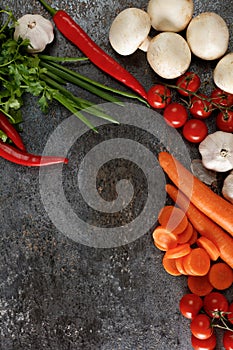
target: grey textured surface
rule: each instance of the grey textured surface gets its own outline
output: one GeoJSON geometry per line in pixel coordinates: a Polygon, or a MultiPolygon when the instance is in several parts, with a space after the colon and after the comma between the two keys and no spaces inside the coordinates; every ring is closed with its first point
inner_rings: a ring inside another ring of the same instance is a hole
{"type": "MultiPolygon", "coordinates": [[[[191,350],[189,324],[179,313],[178,304],[181,297],[187,290],[185,277],[175,278],[164,272],[161,263],[162,254],[154,248],[150,232],[130,244],[110,249],[97,249],[77,243],[67,238],[53,225],[41,201],[39,185],[39,170],[17,166],[1,159],[0,163],[0,274],[0,322],[1,326],[0,343],[0,350],[46,349],[56,350],[191,350]]],[[[137,52],[129,58],[119,57],[112,50],[108,41],[108,30],[111,22],[117,13],[127,7],[134,6],[146,9],[147,1],[99,1],[87,0],[79,1],[57,0],[49,2],[55,7],[67,10],[100,46],[116,58],[141,81],[147,90],[158,79],[146,64],[144,52],[137,52]]],[[[25,98],[24,112],[23,140],[31,152],[42,153],[49,135],[70,114],[54,102],[51,106],[48,115],[43,115],[38,108],[36,99],[28,97],[25,98]]],[[[195,14],[206,11],[213,11],[221,14],[229,25],[231,37],[229,50],[232,50],[232,8],[230,0],[214,1],[195,1],[195,14]]],[[[37,1],[15,0],[5,0],[3,5],[12,9],[17,17],[27,13],[39,13],[49,18],[48,14],[37,1]]],[[[67,169],[66,186],[67,195],[83,216],[88,215],[88,208],[83,207],[82,201],[73,195],[77,185],[71,175],[77,176],[77,169],[71,165],[67,169]]],[[[81,53],[55,30],[56,36],[54,43],[49,48],[49,53],[65,56],[76,56],[81,53]]],[[[215,62],[208,63],[193,58],[192,68],[199,73],[206,83],[205,92],[212,91],[212,72],[215,62]]],[[[84,64],[81,68],[82,73],[102,82],[122,89],[122,86],[90,64],[84,64]]],[[[77,157],[79,162],[91,146],[101,140],[101,136],[91,135],[84,136],[77,148],[77,157]]],[[[138,142],[147,143],[156,154],[156,143],[140,132],[136,137],[138,142]]],[[[112,178],[117,164],[112,164],[101,181],[105,184],[108,178],[112,178]]],[[[87,93],[77,89],[82,97],[90,99],[98,104],[103,102],[87,93]]],[[[197,147],[186,144],[192,158],[198,157],[197,147]]],[[[232,298],[232,288],[226,292],[228,299],[232,298]]],[[[208,121],[210,130],[213,130],[213,121],[208,121]]],[[[218,349],[223,349],[220,336],[218,349]]],[[[103,128],[103,133],[114,132],[103,128]]],[[[121,130],[121,135],[127,135],[127,131],[121,130]]]]}

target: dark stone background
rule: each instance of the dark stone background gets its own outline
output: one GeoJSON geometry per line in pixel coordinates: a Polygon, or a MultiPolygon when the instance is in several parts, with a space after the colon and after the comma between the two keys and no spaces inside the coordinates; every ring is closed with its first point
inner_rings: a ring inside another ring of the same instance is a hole
{"type": "MultiPolygon", "coordinates": [[[[98,249],[82,245],[72,241],[59,232],[50,220],[41,201],[39,189],[39,169],[21,167],[0,159],[0,174],[0,272],[0,350],[42,349],[59,350],[175,350],[191,350],[189,324],[179,313],[178,304],[181,297],[187,290],[185,277],[175,278],[164,272],[161,263],[162,254],[153,245],[150,232],[128,245],[110,249],[98,249]]],[[[111,22],[118,12],[130,6],[134,6],[146,9],[147,1],[106,1],[83,0],[77,1],[57,0],[50,2],[52,6],[67,10],[100,46],[116,58],[142,82],[147,90],[158,79],[145,61],[145,53],[137,52],[130,57],[120,57],[113,52],[108,41],[108,30],[111,22]]],[[[24,108],[23,140],[31,152],[42,153],[47,140],[52,131],[70,114],[55,102],[51,105],[47,116],[41,113],[37,104],[37,99],[26,95],[24,108]]],[[[229,50],[232,50],[232,8],[230,0],[214,1],[209,0],[201,1],[195,0],[195,14],[206,11],[214,11],[223,16],[230,28],[231,38],[229,50]]],[[[26,13],[39,13],[50,18],[38,1],[14,0],[6,0],[0,5],[12,9],[18,18],[26,13]]],[[[199,73],[204,83],[203,91],[209,93],[213,87],[212,72],[216,62],[204,62],[193,57],[192,68],[199,73]]],[[[49,53],[64,56],[77,56],[81,53],[55,30],[56,36],[54,43],[49,47],[49,53]]],[[[90,77],[112,86],[123,89],[122,86],[87,62],[81,66],[80,71],[90,77]]],[[[81,96],[97,103],[104,102],[77,88],[81,96]]],[[[198,156],[197,147],[188,145],[192,159],[198,156]]],[[[91,146],[84,143],[80,147],[80,160],[85,155],[86,149],[91,146]]],[[[72,178],[68,177],[67,187],[71,193],[75,190],[72,178]]],[[[209,130],[214,130],[214,116],[208,123],[209,130]]],[[[228,299],[232,298],[232,288],[226,292],[228,299]]],[[[220,333],[218,349],[222,349],[220,333]]],[[[155,147],[152,140],[151,147],[155,147]]],[[[79,206],[79,202],[73,204],[79,206]]]]}

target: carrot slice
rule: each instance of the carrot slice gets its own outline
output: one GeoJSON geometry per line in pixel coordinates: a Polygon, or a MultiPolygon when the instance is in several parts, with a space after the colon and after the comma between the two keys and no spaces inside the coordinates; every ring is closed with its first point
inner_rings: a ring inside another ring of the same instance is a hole
{"type": "Polygon", "coordinates": [[[209,281],[208,275],[204,275],[206,276],[188,276],[187,280],[188,286],[188,287],[192,293],[193,293],[200,296],[204,296],[208,294],[213,290],[213,286],[212,285],[209,281]]]}
{"type": "Polygon", "coordinates": [[[183,257],[179,257],[181,258],[176,258],[175,261],[176,266],[179,272],[183,275],[187,275],[187,273],[185,269],[184,270],[183,261],[183,257]]]}
{"type": "Polygon", "coordinates": [[[178,270],[176,266],[175,259],[169,259],[165,257],[165,254],[162,261],[163,266],[166,271],[167,272],[171,275],[176,276],[180,276],[181,274],[179,270],[178,270]]]}
{"type": "Polygon", "coordinates": [[[189,243],[190,247],[191,246],[196,243],[196,242],[198,238],[198,234],[197,230],[193,227],[193,230],[192,235],[190,239],[187,243],[189,243]]]}
{"type": "Polygon", "coordinates": [[[184,257],[183,258],[184,269],[188,272],[189,271],[194,275],[198,276],[202,276],[207,274],[209,272],[210,266],[210,258],[206,251],[202,248],[197,247],[199,248],[193,248],[189,254],[184,257]]]}
{"type": "Polygon", "coordinates": [[[188,224],[186,228],[182,233],[178,235],[177,240],[178,238],[178,243],[183,244],[181,243],[186,243],[191,239],[193,231],[193,227],[191,223],[189,221],[188,224]]]}
{"type": "Polygon", "coordinates": [[[165,253],[165,257],[169,259],[172,259],[182,257],[190,253],[191,251],[190,245],[186,243],[187,244],[179,244],[174,248],[170,249],[165,253]]]}
{"type": "Polygon", "coordinates": [[[158,158],[160,165],[170,179],[189,199],[199,210],[233,236],[233,205],[229,202],[214,192],[206,185],[196,177],[187,169],[173,156],[167,152],[160,152],[158,158]]]}
{"type": "Polygon", "coordinates": [[[191,203],[190,203],[188,198],[180,191],[175,187],[169,184],[166,185],[166,190],[169,195],[182,209],[186,211],[188,218],[200,235],[206,237],[212,241],[218,248],[220,252],[220,256],[222,260],[228,264],[233,269],[233,238],[228,235],[222,228],[217,225],[197,208],[191,203]]]}
{"type": "Polygon", "coordinates": [[[215,261],[219,258],[220,254],[218,247],[210,240],[207,238],[203,236],[198,239],[197,240],[197,245],[200,247],[204,248],[210,257],[211,260],[215,261]]]}
{"type": "Polygon", "coordinates": [[[169,230],[176,234],[178,234],[184,231],[188,224],[188,220],[186,214],[179,208],[172,205],[167,205],[162,208],[158,216],[158,222],[169,230]]]}
{"type": "Polygon", "coordinates": [[[212,265],[208,274],[209,280],[213,287],[219,290],[224,290],[228,288],[232,285],[233,281],[233,272],[231,268],[227,264],[223,262],[219,262],[212,265]]]}
{"type": "Polygon", "coordinates": [[[170,231],[166,228],[160,225],[156,227],[152,235],[154,240],[154,244],[159,247],[160,247],[165,250],[171,249],[176,247],[177,245],[177,237],[174,233],[170,231]]]}

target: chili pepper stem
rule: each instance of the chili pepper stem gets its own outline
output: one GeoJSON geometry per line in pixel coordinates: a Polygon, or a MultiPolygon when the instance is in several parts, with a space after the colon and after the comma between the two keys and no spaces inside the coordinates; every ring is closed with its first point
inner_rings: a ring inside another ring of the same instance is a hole
{"type": "Polygon", "coordinates": [[[51,15],[52,16],[54,16],[56,14],[57,10],[50,6],[47,2],[43,0],[39,0],[39,1],[51,15]]]}

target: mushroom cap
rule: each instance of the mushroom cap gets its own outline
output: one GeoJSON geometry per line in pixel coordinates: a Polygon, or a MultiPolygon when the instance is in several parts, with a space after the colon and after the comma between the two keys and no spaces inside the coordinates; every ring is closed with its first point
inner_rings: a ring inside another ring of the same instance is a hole
{"type": "Polygon", "coordinates": [[[147,37],[150,31],[151,27],[151,22],[149,14],[143,10],[136,8],[127,8],[118,14],[112,23],[109,33],[109,39],[111,45],[115,51],[122,55],[129,55],[135,52],[141,45],[147,37]]]}
{"type": "Polygon", "coordinates": [[[233,52],[227,54],[223,57],[220,59],[215,68],[213,74],[213,79],[216,85],[217,86],[224,91],[228,93],[233,94],[233,52]]]}
{"type": "Polygon", "coordinates": [[[212,60],[217,59],[223,55],[226,51],[228,47],[229,39],[229,31],[226,23],[222,17],[217,14],[213,12],[204,12],[193,18],[190,22],[187,28],[186,35],[187,41],[189,45],[191,50],[196,56],[205,60],[212,60]]]}
{"type": "Polygon", "coordinates": [[[163,32],[154,37],[151,41],[148,48],[147,54],[147,58],[148,62],[153,70],[160,76],[166,79],[173,79],[178,77],[182,75],[188,68],[191,62],[191,52],[187,43],[185,39],[179,34],[171,32],[163,32]]]}
{"type": "Polygon", "coordinates": [[[194,8],[193,0],[150,0],[148,4],[147,11],[151,18],[152,23],[152,27],[158,31],[165,31],[178,32],[186,28],[192,17],[194,8]]]}

